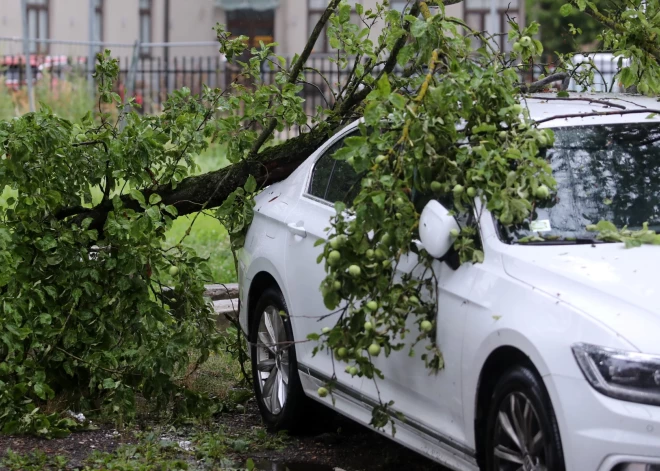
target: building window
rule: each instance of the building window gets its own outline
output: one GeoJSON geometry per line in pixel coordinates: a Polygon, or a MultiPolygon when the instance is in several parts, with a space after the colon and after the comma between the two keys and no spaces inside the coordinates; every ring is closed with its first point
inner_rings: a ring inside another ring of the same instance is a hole
{"type": "MultiPolygon", "coordinates": [[[[95,41],[102,42],[104,37],[103,18],[103,14],[104,0],[94,0],[94,31],[93,40],[95,41]]],[[[99,45],[97,49],[102,52],[103,47],[99,45]]]]}
{"type": "Polygon", "coordinates": [[[266,44],[272,43],[274,39],[275,9],[262,10],[244,9],[236,9],[234,10],[227,10],[226,15],[227,28],[234,38],[241,35],[249,37],[249,46],[258,48],[261,40],[266,44]]]}
{"type": "MultiPolygon", "coordinates": [[[[30,38],[41,39],[48,39],[49,27],[49,0],[30,0],[27,4],[28,30],[28,34],[30,38]]],[[[31,42],[30,47],[30,53],[45,54],[48,52],[48,44],[41,42],[31,42]]]]}
{"type": "MultiPolygon", "coordinates": [[[[487,31],[491,34],[506,33],[510,30],[507,19],[507,16],[518,20],[521,26],[524,26],[524,18],[522,18],[519,4],[520,0],[497,0],[497,20],[496,18],[497,31],[490,31],[491,27],[490,0],[465,0],[465,21],[468,26],[474,30],[479,31],[487,31]]],[[[507,40],[505,35],[500,34],[497,39],[500,50],[510,52],[512,46],[507,40]]],[[[473,44],[476,48],[481,46],[480,41],[474,39],[473,44]]]]}
{"type": "MultiPolygon", "coordinates": [[[[314,28],[326,9],[329,2],[328,0],[308,0],[308,36],[310,36],[314,28]]],[[[324,30],[317,40],[315,45],[314,52],[328,53],[333,51],[329,44],[327,33],[327,23],[324,30]]],[[[351,21],[355,24],[360,24],[361,22],[357,12],[353,9],[351,21]]],[[[357,3],[362,3],[362,0],[348,0],[348,3],[354,5],[357,3]]]]}
{"type": "MultiPolygon", "coordinates": [[[[139,39],[141,43],[149,43],[152,39],[152,0],[139,0],[139,39]]],[[[149,55],[150,48],[141,48],[141,55],[149,55]]]]}

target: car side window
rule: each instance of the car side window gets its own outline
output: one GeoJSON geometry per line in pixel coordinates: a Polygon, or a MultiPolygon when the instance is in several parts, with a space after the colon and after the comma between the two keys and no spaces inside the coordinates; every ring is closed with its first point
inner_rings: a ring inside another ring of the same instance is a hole
{"type": "Polygon", "coordinates": [[[337,201],[341,201],[351,206],[353,201],[358,194],[360,189],[360,177],[355,171],[351,164],[345,161],[336,160],[335,164],[326,196],[326,200],[333,203],[337,201]]]}
{"type": "Polygon", "coordinates": [[[344,146],[345,139],[356,133],[352,133],[343,137],[326,150],[325,152],[317,161],[314,168],[308,191],[309,194],[329,202],[342,201],[348,204],[353,200],[359,191],[359,176],[348,162],[336,160],[332,157],[335,152],[344,146]]]}
{"type": "Polygon", "coordinates": [[[325,195],[327,191],[328,185],[335,161],[331,157],[331,153],[327,152],[317,160],[313,171],[308,192],[309,194],[322,199],[325,199],[325,195]]]}

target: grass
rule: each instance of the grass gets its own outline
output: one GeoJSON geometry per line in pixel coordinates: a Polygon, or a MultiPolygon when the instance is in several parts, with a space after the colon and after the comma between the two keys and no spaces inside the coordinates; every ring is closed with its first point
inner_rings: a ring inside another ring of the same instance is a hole
{"type": "Polygon", "coordinates": [[[211,353],[207,361],[201,365],[197,370],[187,378],[186,383],[187,387],[193,391],[205,393],[226,405],[225,409],[233,409],[238,405],[242,404],[253,395],[250,388],[243,385],[239,362],[228,353],[217,354],[211,353]]]}
{"type": "MultiPolygon", "coordinates": [[[[207,258],[212,275],[212,283],[228,283],[236,281],[236,272],[233,257],[230,248],[229,238],[226,230],[218,220],[206,213],[201,213],[195,221],[196,214],[178,218],[166,235],[167,239],[166,246],[176,245],[183,237],[190,226],[194,222],[190,233],[184,240],[183,245],[194,249],[199,256],[207,258]]],[[[200,168],[197,173],[204,173],[218,169],[228,165],[223,146],[212,144],[206,151],[197,157],[197,163],[200,168]]]]}
{"type": "MultiPolygon", "coordinates": [[[[54,113],[63,118],[71,120],[79,119],[95,107],[96,103],[88,93],[86,80],[81,77],[74,77],[70,80],[62,80],[52,81],[50,76],[46,74],[36,84],[34,88],[35,96],[35,106],[39,107],[40,102],[52,109],[54,113]]],[[[7,120],[24,114],[29,111],[29,101],[26,87],[17,91],[9,89],[4,85],[4,81],[0,81],[0,120],[7,120]]]]}

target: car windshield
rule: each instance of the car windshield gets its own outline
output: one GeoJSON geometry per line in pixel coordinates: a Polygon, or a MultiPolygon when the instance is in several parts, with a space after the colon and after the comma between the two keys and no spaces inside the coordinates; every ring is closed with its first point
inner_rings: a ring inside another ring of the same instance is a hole
{"type": "Polygon", "coordinates": [[[647,221],[650,229],[660,231],[660,124],[650,122],[604,125],[563,127],[555,128],[555,145],[544,152],[553,170],[553,175],[557,182],[557,198],[535,208],[528,222],[507,228],[498,223],[501,237],[509,243],[576,243],[593,241],[595,234],[586,231],[586,226],[604,220],[612,221],[617,227],[639,228],[647,221]]]}

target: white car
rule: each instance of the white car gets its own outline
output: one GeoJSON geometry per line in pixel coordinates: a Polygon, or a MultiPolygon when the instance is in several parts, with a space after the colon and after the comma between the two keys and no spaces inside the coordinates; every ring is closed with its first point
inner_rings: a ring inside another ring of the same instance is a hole
{"type": "MultiPolygon", "coordinates": [[[[627,250],[622,243],[602,243],[584,228],[603,219],[635,228],[648,220],[651,229],[660,226],[660,118],[644,113],[555,119],[542,125],[556,130],[555,148],[546,151],[559,186],[556,204],[537,208],[530,224],[508,230],[500,225],[476,198],[474,218],[478,220],[485,259],[483,263],[452,264],[449,231],[456,223],[438,201],[430,200],[421,215],[421,245],[438,258],[435,264],[439,290],[436,340],[444,355],[445,369],[430,375],[419,356],[409,357],[407,348],[374,359],[386,378],[378,382],[380,396],[405,416],[405,421],[396,420],[394,440],[454,470],[660,471],[660,280],[660,246],[647,245],[627,250]],[[547,235],[546,241],[524,243],[524,236],[547,235]]],[[[332,358],[326,351],[313,355],[315,343],[304,340],[337,320],[333,316],[319,320],[327,312],[319,288],[326,271],[316,260],[322,248],[314,243],[326,236],[335,200],[352,200],[349,191],[358,177],[347,163],[330,158],[346,137],[358,131],[356,122],[340,131],[314,153],[286,180],[269,187],[256,198],[255,216],[239,259],[240,321],[250,341],[256,397],[265,422],[271,429],[294,428],[316,419],[306,411],[311,398],[365,425],[379,396],[373,381],[348,374],[338,364],[333,395],[322,398],[316,393],[334,374],[332,358]]],[[[655,100],[634,96],[571,94],[586,101],[544,100],[555,95],[538,95],[525,101],[536,120],[560,115],[619,110],[587,100],[603,99],[631,111],[660,108],[655,100]]],[[[408,270],[416,264],[412,253],[398,268],[408,270]]]]}

